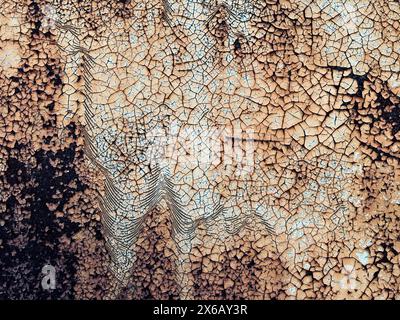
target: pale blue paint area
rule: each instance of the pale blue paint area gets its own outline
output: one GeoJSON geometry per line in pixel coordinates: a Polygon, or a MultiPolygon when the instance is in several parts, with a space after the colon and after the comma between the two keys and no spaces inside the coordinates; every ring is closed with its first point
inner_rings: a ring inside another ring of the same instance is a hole
{"type": "Polygon", "coordinates": [[[364,251],[358,252],[356,254],[358,261],[363,265],[367,265],[369,256],[368,252],[365,249],[364,251]]]}

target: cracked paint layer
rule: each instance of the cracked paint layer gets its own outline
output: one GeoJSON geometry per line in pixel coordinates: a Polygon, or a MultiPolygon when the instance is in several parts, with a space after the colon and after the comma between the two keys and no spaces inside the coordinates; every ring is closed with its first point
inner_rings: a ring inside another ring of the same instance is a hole
{"type": "Polygon", "coordinates": [[[399,299],[400,268],[399,182],[400,92],[400,5],[398,1],[330,0],[240,0],[62,1],[24,0],[18,3],[1,0],[0,27],[0,71],[1,89],[0,126],[0,271],[8,280],[0,285],[1,298],[151,299],[399,299]],[[40,270],[45,263],[55,266],[60,284],[52,293],[40,290],[40,270]],[[11,278],[16,271],[22,276],[11,278]]]}

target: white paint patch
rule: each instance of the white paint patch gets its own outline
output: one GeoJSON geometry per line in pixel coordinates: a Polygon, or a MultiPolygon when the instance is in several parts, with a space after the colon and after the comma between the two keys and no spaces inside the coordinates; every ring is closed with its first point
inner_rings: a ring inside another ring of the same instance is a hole
{"type": "Polygon", "coordinates": [[[357,259],[361,264],[365,266],[366,265],[368,264],[369,253],[365,250],[361,251],[356,253],[357,259]]]}

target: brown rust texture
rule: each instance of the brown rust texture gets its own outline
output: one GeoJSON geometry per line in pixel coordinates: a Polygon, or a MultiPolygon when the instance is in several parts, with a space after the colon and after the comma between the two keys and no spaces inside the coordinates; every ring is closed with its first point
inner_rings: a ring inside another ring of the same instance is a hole
{"type": "Polygon", "coordinates": [[[0,0],[0,235],[0,299],[398,299],[400,283],[400,2],[392,0],[259,0],[147,0],[81,0],[0,0]],[[56,272],[56,287],[50,291],[42,287],[43,265],[52,265],[56,272]]]}

